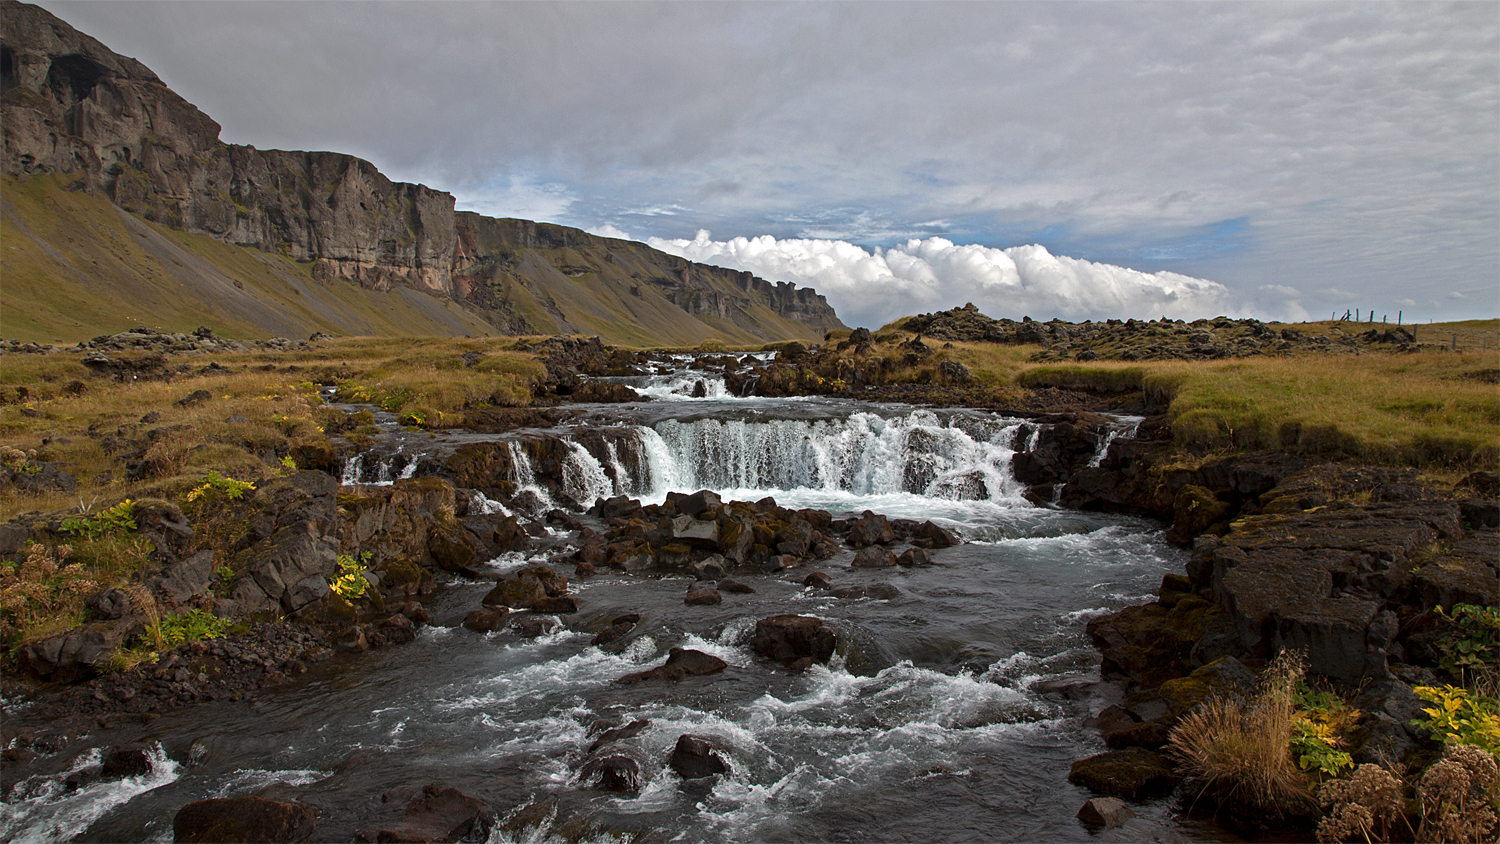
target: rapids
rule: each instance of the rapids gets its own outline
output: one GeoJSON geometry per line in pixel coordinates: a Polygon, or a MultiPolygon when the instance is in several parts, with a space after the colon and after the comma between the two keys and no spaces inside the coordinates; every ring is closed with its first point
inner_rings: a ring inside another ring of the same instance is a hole
{"type": "MultiPolygon", "coordinates": [[[[193,799],[256,793],[313,804],[319,812],[317,840],[346,840],[397,821],[412,789],[438,781],[505,811],[539,800],[554,800],[553,824],[524,840],[644,833],[652,841],[1208,840],[1222,833],[1175,819],[1168,805],[1146,804],[1125,828],[1091,836],[1073,816],[1090,794],[1065,780],[1071,761],[1105,749],[1083,720],[1113,700],[1082,627],[1094,615],[1148,599],[1165,572],[1182,570],[1183,554],[1160,540],[1158,525],[1135,519],[1033,506],[1008,470],[1012,455],[1035,444],[1035,426],[989,413],[874,406],[844,401],[747,399],[680,392],[685,373],[670,371],[642,381],[655,403],[597,409],[586,430],[609,429],[610,437],[583,438],[582,427],[549,430],[569,443],[560,478],[540,478],[512,438],[514,498],[498,501],[496,490],[470,492],[475,512],[530,512],[622,494],[658,502],[671,490],[715,489],[728,501],[774,496],[780,505],[934,520],[965,538],[965,544],[935,552],[931,568],[870,570],[848,568],[853,552],[777,575],[736,575],[758,590],[709,607],[683,605],[690,578],[607,573],[573,583],[582,611],[556,632],[530,641],[509,632],[476,635],[460,625],[491,584],[455,580],[428,601],[433,621],[411,644],[323,663],[302,684],[258,693],[253,700],[198,705],[92,735],[95,746],[139,740],[155,747],[159,765],[147,776],[66,788],[68,775],[97,764],[97,750],[17,785],[0,808],[0,837],[13,841],[168,841],[174,812],[193,799]],[[839,629],[840,649],[830,664],[795,674],[752,657],[745,644],[756,620],[780,613],[816,614],[839,629]],[[633,795],[590,790],[577,771],[600,728],[648,718],[651,726],[621,746],[642,763],[643,788],[633,795]],[[725,672],[672,683],[616,684],[616,677],[660,664],[674,645],[704,650],[728,662],[725,672]],[[683,732],[707,737],[723,750],[731,771],[713,779],[684,782],[665,762],[683,732]],[[827,571],[838,585],[889,583],[901,593],[893,600],[841,599],[799,584],[812,569],[827,571]],[[626,611],[641,613],[643,632],[618,654],[589,644],[592,633],[626,611]]],[[[344,483],[385,483],[438,461],[434,454],[474,435],[425,438],[393,432],[384,455],[351,460],[344,483]]],[[[527,555],[509,554],[488,563],[497,572],[524,566],[527,555]]],[[[7,717],[25,716],[26,701],[4,701],[7,717]]],[[[554,558],[540,557],[567,576],[572,567],[554,558]]]]}

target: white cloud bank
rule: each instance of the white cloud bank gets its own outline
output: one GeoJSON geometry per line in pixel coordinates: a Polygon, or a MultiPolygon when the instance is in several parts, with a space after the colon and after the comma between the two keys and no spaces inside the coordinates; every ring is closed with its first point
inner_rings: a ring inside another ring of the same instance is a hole
{"type": "Polygon", "coordinates": [[[695,261],[749,271],[772,281],[790,281],[822,292],[848,325],[877,327],[899,317],[955,307],[971,301],[989,316],[1082,319],[1169,317],[1191,319],[1252,312],[1267,318],[1305,318],[1296,289],[1280,286],[1261,287],[1256,307],[1235,302],[1230,290],[1216,282],[1165,271],[1152,273],[1052,254],[1040,245],[1000,248],[957,244],[939,237],[909,240],[903,245],[869,251],[843,240],[777,239],[769,235],[716,242],[705,229],[692,240],[649,238],[652,247],[695,261]]]}

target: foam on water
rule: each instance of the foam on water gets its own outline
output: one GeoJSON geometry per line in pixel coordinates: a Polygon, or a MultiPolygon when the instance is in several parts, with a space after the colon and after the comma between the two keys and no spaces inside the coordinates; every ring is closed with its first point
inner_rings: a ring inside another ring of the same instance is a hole
{"type": "Polygon", "coordinates": [[[0,804],[0,839],[12,842],[51,842],[72,839],[110,811],[144,793],[172,783],[179,777],[180,765],[169,758],[158,742],[149,749],[151,769],[147,774],[106,781],[98,781],[68,793],[65,782],[68,776],[100,765],[101,755],[97,748],[83,754],[67,772],[51,777],[34,778],[16,785],[6,802],[0,804]]]}

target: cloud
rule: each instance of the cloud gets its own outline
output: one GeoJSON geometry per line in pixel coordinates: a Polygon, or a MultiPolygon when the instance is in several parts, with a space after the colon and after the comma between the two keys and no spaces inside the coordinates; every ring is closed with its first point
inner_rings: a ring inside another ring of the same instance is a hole
{"type": "MultiPolygon", "coordinates": [[[[846,323],[874,328],[901,316],[949,308],[969,301],[993,317],[1092,319],[1136,317],[1199,318],[1246,311],[1252,305],[1236,304],[1230,290],[1216,282],[1165,271],[1151,273],[1053,254],[1037,244],[1002,249],[976,245],[959,245],[942,238],[913,239],[891,248],[868,250],[843,240],[761,237],[714,241],[708,231],[700,231],[694,239],[648,239],[650,246],[696,261],[750,271],[771,280],[812,286],[825,295],[846,323]]],[[[1257,305],[1267,317],[1302,316],[1297,290],[1283,286],[1264,286],[1257,305]]]]}
{"type": "Polygon", "coordinates": [[[1344,298],[1302,300],[1315,312],[1354,301],[1381,308],[1401,298],[1440,303],[1421,316],[1466,316],[1500,304],[1491,292],[1500,261],[1500,20],[1487,3],[774,3],[137,3],[40,1],[71,24],[153,68],[165,82],[223,124],[225,140],[264,147],[343,150],[368,158],[392,178],[454,191],[463,207],[585,226],[604,221],[641,235],[692,240],[697,229],[901,248],[913,237],[998,245],[1041,244],[1053,255],[1217,280],[1241,302],[1258,303],[1263,285],[1348,291],[1344,298]]]}
{"type": "Polygon", "coordinates": [[[596,226],[587,228],[586,231],[602,237],[613,238],[623,240],[635,240],[630,234],[607,223],[596,226]]]}
{"type": "Polygon", "coordinates": [[[482,190],[482,198],[458,201],[457,209],[477,212],[488,216],[518,218],[546,222],[558,222],[567,218],[570,209],[576,200],[567,186],[556,182],[543,183],[533,180],[513,177],[491,183],[482,190]]]}

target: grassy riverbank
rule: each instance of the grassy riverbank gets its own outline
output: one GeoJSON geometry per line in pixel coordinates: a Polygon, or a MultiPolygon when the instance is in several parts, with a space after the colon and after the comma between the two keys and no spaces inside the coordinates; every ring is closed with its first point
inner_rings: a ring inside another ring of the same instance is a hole
{"type": "MultiPolygon", "coordinates": [[[[1422,326],[1420,330],[1442,338],[1459,337],[1459,352],[1443,345],[1412,352],[1377,351],[1358,354],[1314,352],[1199,361],[1037,363],[1030,360],[1042,347],[955,342],[945,353],[969,368],[980,383],[1038,388],[1050,387],[1135,398],[1139,396],[1167,409],[1174,441],[1186,451],[1200,454],[1235,450],[1282,449],[1332,459],[1348,458],[1385,465],[1413,466],[1437,472],[1496,468],[1500,463],[1500,319],[1422,326]]],[[[1327,329],[1327,323],[1297,327],[1311,333],[1327,329]]]]}

